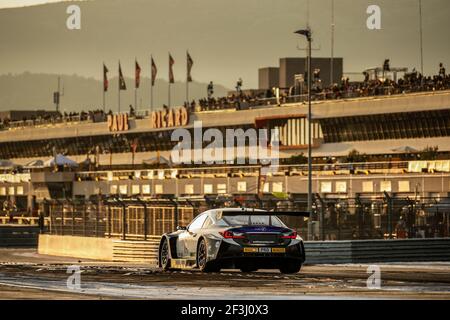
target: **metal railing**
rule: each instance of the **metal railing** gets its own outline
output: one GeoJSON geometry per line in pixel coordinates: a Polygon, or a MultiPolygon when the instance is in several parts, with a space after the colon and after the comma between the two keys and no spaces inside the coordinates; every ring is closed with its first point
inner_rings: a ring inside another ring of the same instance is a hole
{"type": "MultiPolygon", "coordinates": [[[[46,211],[49,221],[48,233],[58,235],[68,235],[92,237],[108,237],[126,240],[146,240],[152,236],[156,236],[175,231],[177,226],[187,226],[197,214],[211,208],[244,206],[276,211],[306,211],[306,196],[292,196],[288,199],[279,199],[274,196],[261,199],[257,197],[240,198],[232,197],[184,199],[131,199],[110,198],[97,203],[83,202],[76,204],[69,202],[48,203],[46,211]]],[[[295,228],[305,240],[325,240],[402,239],[433,238],[443,238],[450,237],[450,198],[429,198],[415,199],[398,197],[385,193],[383,197],[323,199],[316,193],[313,208],[310,218],[298,217],[279,217],[290,227],[295,228]]]]}
{"type": "MultiPolygon", "coordinates": [[[[102,180],[107,180],[111,181],[123,178],[129,179],[135,176],[137,171],[141,174],[138,178],[159,179],[158,174],[162,177],[167,178],[180,178],[199,175],[200,176],[220,175],[222,174],[251,175],[258,176],[261,169],[260,165],[250,165],[246,166],[228,166],[185,168],[160,169],[138,170],[93,171],[77,172],[75,177],[81,181],[102,180]],[[176,172],[175,176],[172,172],[176,172]]],[[[314,174],[371,174],[408,173],[437,172],[450,172],[450,160],[442,160],[440,161],[403,161],[381,162],[347,163],[321,164],[313,164],[312,169],[314,174]],[[441,165],[441,169],[437,168],[436,163],[444,163],[448,166],[441,165]],[[414,164],[422,164],[418,167],[414,164]],[[416,169],[412,170],[413,166],[416,169]]],[[[307,164],[293,164],[291,165],[278,165],[275,174],[287,174],[291,175],[300,174],[307,174],[308,169],[307,164]]]]}
{"type": "Polygon", "coordinates": [[[164,233],[174,231],[178,225],[186,225],[194,218],[194,208],[187,204],[174,201],[126,199],[114,198],[110,198],[97,202],[81,202],[61,201],[43,204],[46,216],[49,221],[48,233],[55,235],[61,235],[91,237],[100,237],[119,238],[123,240],[146,240],[151,236],[158,236],[164,233]]]}
{"type": "Polygon", "coordinates": [[[348,240],[371,239],[402,239],[425,238],[441,238],[450,236],[450,198],[426,198],[416,199],[399,197],[386,193],[381,197],[364,198],[360,197],[348,199],[322,199],[319,195],[315,195],[315,202],[310,225],[309,236],[310,240],[348,240]]]}

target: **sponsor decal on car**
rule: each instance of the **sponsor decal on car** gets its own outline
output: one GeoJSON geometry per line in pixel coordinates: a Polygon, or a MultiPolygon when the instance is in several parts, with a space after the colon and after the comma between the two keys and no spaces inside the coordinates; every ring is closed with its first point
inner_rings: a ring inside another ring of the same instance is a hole
{"type": "Polygon", "coordinates": [[[263,247],[259,248],[251,247],[246,247],[243,249],[244,253],[285,253],[287,249],[283,248],[275,248],[263,247]]]}

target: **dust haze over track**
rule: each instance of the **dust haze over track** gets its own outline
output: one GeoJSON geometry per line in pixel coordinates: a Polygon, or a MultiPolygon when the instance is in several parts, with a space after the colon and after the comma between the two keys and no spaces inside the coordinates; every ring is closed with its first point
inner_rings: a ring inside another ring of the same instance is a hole
{"type": "Polygon", "coordinates": [[[80,262],[75,259],[44,256],[38,255],[32,250],[0,250],[0,299],[20,298],[43,299],[199,299],[284,299],[430,299],[450,299],[450,263],[380,264],[382,283],[381,290],[371,290],[366,288],[367,272],[367,265],[306,265],[299,274],[286,275],[276,272],[261,271],[254,273],[244,273],[233,271],[226,271],[219,273],[205,274],[195,271],[184,271],[164,272],[148,265],[131,265],[90,261],[80,262]],[[66,283],[68,276],[67,267],[74,264],[79,265],[81,269],[81,291],[72,291],[67,288],[66,283]]]}

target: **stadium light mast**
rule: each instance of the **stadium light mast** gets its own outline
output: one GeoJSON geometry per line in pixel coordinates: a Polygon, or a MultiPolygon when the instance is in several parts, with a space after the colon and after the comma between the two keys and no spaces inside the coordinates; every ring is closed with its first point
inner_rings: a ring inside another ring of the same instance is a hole
{"type": "Polygon", "coordinates": [[[424,68],[423,49],[423,28],[422,9],[422,0],[419,0],[419,13],[420,31],[420,54],[421,66],[422,80],[423,82],[424,72],[424,68]]]}
{"type": "Polygon", "coordinates": [[[307,59],[308,71],[307,85],[308,89],[308,209],[306,209],[310,212],[312,212],[312,134],[312,116],[311,93],[311,89],[312,85],[311,81],[312,69],[312,63],[311,59],[312,53],[312,41],[311,30],[308,25],[307,29],[298,30],[293,33],[304,36],[308,42],[308,55],[307,59]]]}
{"type": "Polygon", "coordinates": [[[335,1],[331,0],[331,48],[330,67],[330,85],[334,85],[334,44],[335,38],[334,40],[335,32],[335,1]]]}

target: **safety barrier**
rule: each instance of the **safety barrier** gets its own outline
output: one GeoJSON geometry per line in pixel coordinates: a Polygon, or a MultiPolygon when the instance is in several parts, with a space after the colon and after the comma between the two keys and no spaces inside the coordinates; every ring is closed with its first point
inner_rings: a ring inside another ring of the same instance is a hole
{"type": "Polygon", "coordinates": [[[37,247],[40,230],[38,227],[28,226],[10,225],[5,226],[0,226],[0,247],[37,247]]]}
{"type": "MultiPolygon", "coordinates": [[[[323,241],[305,242],[306,258],[306,264],[330,264],[363,263],[402,262],[450,261],[450,238],[440,238],[436,239],[381,240],[343,241],[323,241]]],[[[151,235],[147,241],[128,241],[87,237],[58,236],[54,235],[41,235],[41,240],[39,246],[39,253],[43,254],[67,256],[128,263],[143,263],[151,265],[157,265],[159,243],[160,237],[151,235]]]]}
{"type": "Polygon", "coordinates": [[[305,242],[306,260],[306,264],[322,264],[359,263],[407,262],[434,261],[450,261],[450,238],[438,238],[436,239],[416,239],[394,240],[368,240],[346,241],[317,241],[305,242]]]}
{"type": "Polygon", "coordinates": [[[157,264],[160,237],[156,236],[150,236],[149,241],[127,241],[117,240],[113,241],[113,262],[128,262],[157,264]]]}
{"type": "MultiPolygon", "coordinates": [[[[0,216],[0,226],[3,225],[15,225],[34,226],[38,226],[39,224],[39,219],[38,217],[34,217],[18,216],[12,218],[12,220],[7,216],[0,216]]],[[[47,226],[51,223],[49,218],[45,218],[44,220],[45,226],[47,226]]]]}

